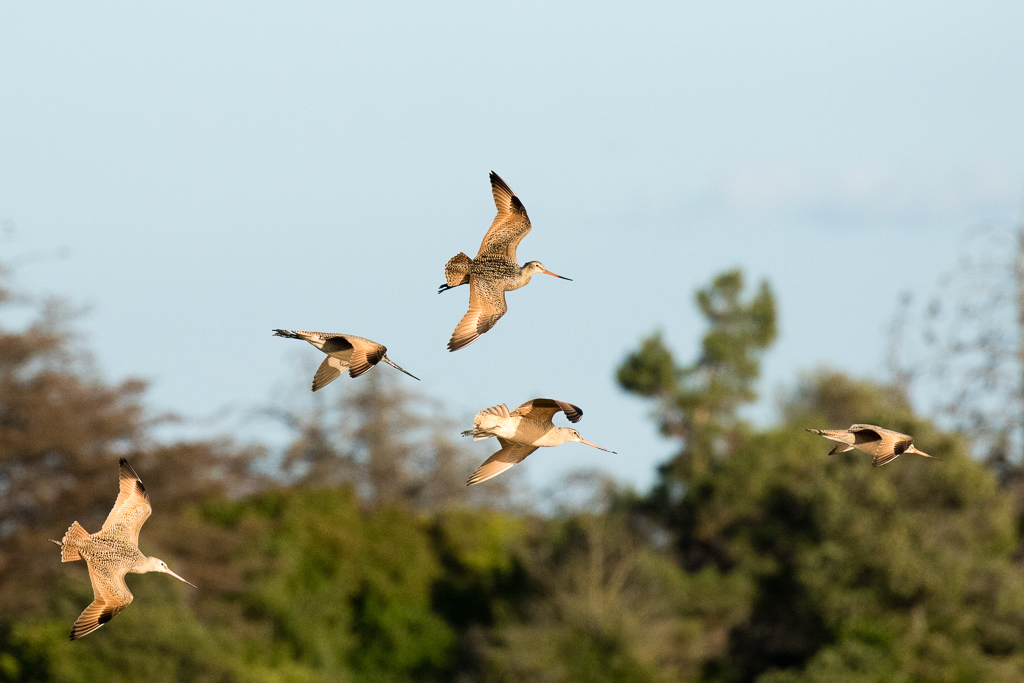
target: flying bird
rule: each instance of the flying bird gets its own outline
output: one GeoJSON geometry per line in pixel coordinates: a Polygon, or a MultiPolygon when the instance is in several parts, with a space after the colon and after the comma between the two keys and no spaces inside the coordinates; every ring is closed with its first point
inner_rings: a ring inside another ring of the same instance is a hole
{"type": "Polygon", "coordinates": [[[336,379],[346,369],[352,378],[359,377],[381,361],[386,363],[415,379],[420,380],[390,360],[386,355],[387,347],[373,341],[353,335],[345,334],[273,329],[274,336],[305,340],[328,355],[319,367],[312,382],[312,391],[317,391],[336,379]]]}
{"type": "Polygon", "coordinates": [[[169,574],[191,586],[195,586],[170,570],[163,560],[143,555],[138,548],[138,537],[142,526],[152,512],[149,497],[140,479],[125,459],[121,457],[119,481],[120,492],[101,530],[91,535],[75,520],[61,541],[49,540],[61,547],[62,563],[84,559],[87,564],[94,593],[94,600],[79,616],[70,632],[70,641],[80,638],[103,626],[134,600],[124,580],[125,573],[144,573],[156,571],[169,574]]]}
{"type": "Polygon", "coordinates": [[[534,274],[543,273],[566,280],[570,279],[549,271],[538,261],[530,261],[520,267],[517,262],[516,251],[519,244],[532,227],[524,205],[503,180],[493,171],[489,174],[497,215],[484,237],[475,259],[471,259],[463,252],[449,260],[445,267],[446,283],[439,286],[439,293],[466,284],[470,286],[469,309],[456,327],[448,343],[448,351],[454,351],[467,346],[493,327],[506,312],[505,292],[527,285],[534,274]]]}
{"type": "Polygon", "coordinates": [[[575,423],[582,419],[583,411],[579,407],[569,403],[546,398],[536,398],[523,404],[510,412],[504,404],[485,409],[476,415],[473,429],[462,432],[462,436],[473,436],[475,441],[495,436],[502,448],[491,456],[476,470],[468,481],[466,486],[477,484],[494,477],[520,462],[540,447],[552,447],[568,442],[579,442],[606,452],[615,453],[583,439],[576,429],[565,427],[555,427],[552,420],[556,412],[563,412],[570,422],[575,423]]]}
{"type": "Polygon", "coordinates": [[[806,431],[822,436],[833,441],[840,442],[828,453],[831,455],[857,449],[873,456],[872,467],[879,467],[888,463],[904,453],[915,453],[924,457],[938,459],[915,448],[911,436],[877,426],[864,424],[854,424],[849,429],[831,430],[806,429],[806,431]]]}

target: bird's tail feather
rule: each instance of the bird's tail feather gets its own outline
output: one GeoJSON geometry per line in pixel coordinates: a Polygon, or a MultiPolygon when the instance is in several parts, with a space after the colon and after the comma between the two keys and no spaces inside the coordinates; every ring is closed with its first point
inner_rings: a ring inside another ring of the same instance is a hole
{"type": "Polygon", "coordinates": [[[472,260],[464,253],[461,252],[450,259],[445,266],[445,271],[446,283],[440,286],[439,292],[459,286],[463,284],[468,284],[470,279],[470,267],[472,260]]]}
{"type": "Polygon", "coordinates": [[[503,418],[507,418],[512,415],[504,403],[487,408],[480,412],[477,416],[476,422],[479,423],[480,415],[484,414],[493,415],[503,418]]]}
{"type": "Polygon", "coordinates": [[[849,430],[841,429],[836,430],[826,429],[806,429],[808,432],[819,435],[832,440],[850,444],[854,443],[855,437],[849,430]]]}
{"type": "Polygon", "coordinates": [[[88,538],[89,534],[76,520],[68,529],[61,542],[52,541],[61,546],[62,556],[62,562],[76,561],[82,559],[77,546],[79,542],[88,538]]]}

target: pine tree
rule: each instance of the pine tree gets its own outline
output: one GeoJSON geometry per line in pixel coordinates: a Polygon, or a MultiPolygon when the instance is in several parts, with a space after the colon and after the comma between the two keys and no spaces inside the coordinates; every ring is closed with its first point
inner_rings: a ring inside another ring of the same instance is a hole
{"type": "Polygon", "coordinates": [[[658,401],[657,417],[662,434],[682,441],[682,451],[660,469],[660,482],[654,496],[656,506],[669,506],[695,478],[704,475],[733,448],[743,426],[738,413],[739,407],[756,399],[754,387],[760,373],[760,357],[776,338],[776,315],[774,297],[767,282],[762,282],[755,295],[744,301],[744,277],[737,269],[718,275],[711,284],[697,292],[696,301],[710,328],[704,336],[700,355],[691,365],[680,366],[658,332],[642,341],[640,348],[627,356],[617,372],[619,384],[628,391],[658,401]]]}

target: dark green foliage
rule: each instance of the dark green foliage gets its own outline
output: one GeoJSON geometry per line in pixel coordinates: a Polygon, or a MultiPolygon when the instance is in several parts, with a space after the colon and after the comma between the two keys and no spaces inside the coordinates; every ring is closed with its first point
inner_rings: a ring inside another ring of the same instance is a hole
{"type": "MultiPolygon", "coordinates": [[[[849,647],[845,639],[869,637],[876,647],[896,648],[916,627],[923,642],[955,642],[957,659],[978,660],[978,666],[999,668],[998,641],[979,636],[981,627],[1001,633],[1024,625],[1020,618],[995,606],[1003,601],[1021,599],[1015,584],[1024,578],[1010,560],[1015,541],[1008,499],[997,491],[991,476],[965,455],[960,444],[939,437],[919,423],[915,431],[929,440],[943,464],[905,455],[892,466],[874,471],[856,451],[827,459],[821,440],[785,427],[752,438],[695,488],[687,501],[688,541],[705,549],[708,560],[754,579],[757,594],[748,621],[733,630],[728,655],[713,667],[725,680],[747,680],[771,668],[801,667],[837,647],[849,647]]],[[[904,654],[904,666],[919,666],[926,653],[904,654]]]]}
{"type": "Polygon", "coordinates": [[[725,630],[742,616],[743,587],[711,570],[691,575],[684,574],[666,556],[645,545],[620,515],[577,515],[535,526],[530,551],[524,558],[535,587],[523,605],[495,627],[487,652],[487,681],[627,681],[646,682],[691,680],[699,670],[704,658],[720,649],[725,630]],[[727,589],[713,593],[706,590],[711,587],[727,589]]]}
{"type": "Polygon", "coordinates": [[[262,652],[270,654],[268,665],[299,664],[333,678],[349,675],[368,680],[436,679],[447,663],[453,643],[453,632],[431,609],[431,588],[440,571],[421,524],[410,513],[389,507],[362,511],[351,488],[266,493],[239,507],[231,524],[251,530],[250,542],[240,547],[235,561],[246,567],[245,589],[236,596],[247,620],[269,626],[262,652]]]}
{"type": "Polygon", "coordinates": [[[646,397],[657,397],[670,394],[675,391],[678,381],[678,373],[671,352],[665,345],[660,333],[656,333],[642,341],[640,349],[630,354],[618,369],[617,374],[618,381],[625,389],[646,397]]]}
{"type": "Polygon", "coordinates": [[[703,339],[700,356],[690,365],[679,367],[658,333],[642,341],[640,348],[628,356],[619,368],[617,374],[620,385],[627,390],[658,401],[658,420],[663,434],[683,441],[684,446],[678,457],[662,467],[662,494],[668,495],[693,474],[704,472],[736,435],[738,407],[757,398],[753,386],[759,375],[760,356],[773,342],[777,333],[774,297],[767,283],[762,283],[754,296],[747,301],[742,300],[744,283],[741,271],[732,271],[717,276],[710,285],[697,293],[696,301],[709,326],[703,339]]]}
{"type": "Polygon", "coordinates": [[[691,368],[675,368],[674,375],[683,378],[678,387],[645,393],[630,378],[670,375],[663,365],[671,362],[659,339],[650,340],[619,369],[624,388],[657,397],[664,431],[682,442],[681,456],[663,470],[660,484],[634,508],[671,539],[680,565],[690,573],[713,570],[749,585],[745,616],[730,627],[725,649],[706,658],[701,678],[716,681],[1012,681],[1024,678],[1024,574],[1014,559],[1018,544],[1010,500],[986,470],[968,457],[966,445],[915,416],[901,390],[827,371],[805,376],[782,405],[783,424],[764,431],[751,430],[737,418],[736,407],[753,396],[757,354],[775,335],[768,290],[746,306],[738,304],[739,280],[722,276],[697,297],[710,326],[701,358],[691,368]],[[943,462],[907,455],[880,469],[870,468],[870,456],[854,451],[828,458],[831,443],[803,431],[808,427],[845,427],[854,422],[878,423],[914,435],[916,443],[943,462]],[[686,385],[699,367],[705,370],[702,383],[686,385]],[[642,376],[643,358],[653,359],[642,376]]]}

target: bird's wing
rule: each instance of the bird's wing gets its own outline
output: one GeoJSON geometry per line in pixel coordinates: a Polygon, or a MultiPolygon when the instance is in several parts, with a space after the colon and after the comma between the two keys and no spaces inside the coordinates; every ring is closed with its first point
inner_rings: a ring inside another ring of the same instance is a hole
{"type": "Polygon", "coordinates": [[[901,442],[910,440],[909,436],[873,425],[861,424],[856,424],[849,427],[854,436],[854,447],[873,456],[873,466],[877,467],[887,463],[894,459],[904,452],[909,445],[899,446],[901,442]]]}
{"type": "Polygon", "coordinates": [[[314,377],[312,385],[312,391],[316,391],[322,388],[337,378],[347,368],[343,361],[331,356],[327,356],[323,361],[319,367],[314,377]]]}
{"type": "Polygon", "coordinates": [[[339,354],[354,348],[354,340],[359,339],[351,335],[333,334],[324,338],[321,350],[325,353],[332,354],[339,354]]]}
{"type": "Polygon", "coordinates": [[[512,261],[516,261],[516,250],[520,242],[531,229],[531,224],[524,205],[501,178],[492,171],[490,175],[492,191],[498,213],[481,242],[477,257],[485,253],[495,253],[504,255],[512,261]]]}
{"type": "Polygon", "coordinates": [[[477,278],[474,274],[470,281],[470,289],[469,308],[454,330],[448,344],[449,351],[454,351],[467,346],[493,327],[500,318],[506,313],[505,291],[497,287],[489,280],[477,278]]]}
{"type": "Polygon", "coordinates": [[[353,347],[351,357],[349,363],[349,375],[353,378],[360,376],[372,368],[383,358],[386,353],[386,347],[378,343],[356,337],[349,337],[353,347]]]}
{"type": "Polygon", "coordinates": [[[473,474],[467,482],[467,486],[480,483],[498,475],[524,459],[539,447],[530,445],[516,444],[499,437],[498,440],[502,447],[499,451],[490,456],[473,474]]]}
{"type": "Polygon", "coordinates": [[[555,414],[560,411],[564,413],[569,421],[575,423],[582,419],[583,412],[581,408],[566,402],[545,398],[537,398],[526,402],[514,410],[510,415],[519,416],[541,422],[550,422],[555,414]]]}
{"type": "Polygon", "coordinates": [[[101,531],[106,532],[116,528],[124,530],[131,540],[137,545],[139,533],[143,524],[150,515],[152,510],[148,494],[139,477],[124,458],[121,458],[119,480],[120,492],[112,509],[102,527],[101,531]]]}
{"type": "Polygon", "coordinates": [[[907,440],[912,440],[912,436],[874,425],[864,424],[855,424],[850,427],[850,431],[855,433],[864,432],[873,432],[881,438],[890,438],[894,441],[907,440]]]}
{"type": "Polygon", "coordinates": [[[81,614],[74,624],[70,634],[70,639],[75,640],[90,633],[109,621],[133,601],[133,597],[124,580],[126,569],[119,567],[112,571],[98,569],[89,562],[89,572],[94,592],[94,600],[81,614]]]}
{"type": "Polygon", "coordinates": [[[873,456],[872,467],[879,467],[888,463],[895,459],[909,448],[912,442],[908,441],[899,441],[894,444],[893,449],[885,452],[880,451],[873,456]]]}
{"type": "Polygon", "coordinates": [[[872,467],[879,467],[892,461],[908,450],[913,444],[912,437],[895,431],[881,428],[871,429],[880,436],[873,454],[872,467]]]}

